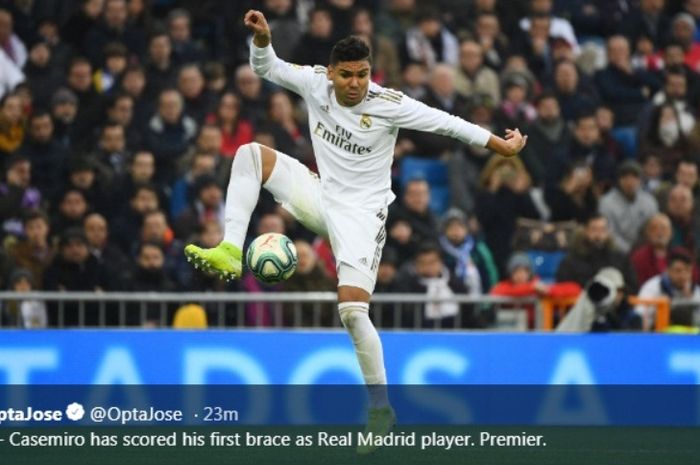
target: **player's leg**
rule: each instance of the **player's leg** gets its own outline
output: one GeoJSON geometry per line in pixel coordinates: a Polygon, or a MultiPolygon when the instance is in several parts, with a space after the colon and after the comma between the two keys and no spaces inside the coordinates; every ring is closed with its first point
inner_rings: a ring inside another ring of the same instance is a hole
{"type": "MultiPolygon", "coordinates": [[[[340,318],[351,338],[369,395],[369,416],[366,431],[379,435],[385,435],[390,431],[396,420],[395,414],[389,403],[382,345],[379,335],[369,316],[369,303],[376,281],[376,272],[385,238],[384,221],[386,217],[385,211],[374,214],[363,212],[346,212],[336,215],[330,215],[331,242],[338,261],[338,297],[340,318]]],[[[358,453],[371,453],[375,447],[358,447],[358,453]]]]}
{"type": "Polygon", "coordinates": [[[203,249],[192,244],[188,245],[185,249],[185,255],[197,268],[201,267],[205,271],[216,274],[223,279],[240,278],[242,271],[242,248],[246,235],[251,215],[257,204],[261,186],[267,181],[274,169],[277,158],[276,152],[268,147],[255,143],[243,144],[238,150],[232,165],[225,206],[225,224],[224,239],[217,247],[210,249],[203,249]]]}

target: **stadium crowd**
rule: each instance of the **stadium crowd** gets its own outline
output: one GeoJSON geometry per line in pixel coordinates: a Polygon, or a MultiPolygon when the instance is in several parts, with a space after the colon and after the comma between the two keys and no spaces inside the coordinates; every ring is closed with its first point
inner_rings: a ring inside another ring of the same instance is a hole
{"type": "MultiPolygon", "coordinates": [[[[3,169],[0,186],[0,287],[11,290],[128,291],[318,291],[335,289],[335,266],[329,243],[301,226],[265,192],[251,224],[249,238],[264,232],[282,232],[295,240],[299,255],[298,273],[284,283],[267,287],[250,276],[229,284],[199,273],[187,264],[181,251],[188,241],[212,247],[222,239],[223,207],[232,159],[240,145],[256,141],[289,154],[316,170],[304,108],[298,97],[261,80],[247,64],[249,35],[241,20],[248,8],[262,9],[271,24],[273,45],[280,58],[303,65],[327,64],[332,43],[348,34],[362,35],[373,47],[373,81],[500,133],[518,126],[530,139],[520,157],[507,159],[435,134],[401,131],[395,153],[395,201],[387,222],[387,243],[379,270],[377,292],[416,292],[434,295],[577,295],[604,267],[620,270],[624,292],[646,296],[699,297],[700,215],[700,0],[239,0],[234,2],[209,0],[1,0],[0,5],[0,158],[3,169]]],[[[4,323],[38,326],[55,323],[41,303],[3,306],[4,323]]],[[[604,329],[639,329],[638,312],[623,306],[599,325],[604,329]]],[[[458,310],[456,303],[426,306],[425,320],[451,318],[458,310]]],[[[246,315],[265,323],[268,309],[261,305],[250,307],[246,315]]],[[[479,326],[484,323],[476,316],[467,325],[479,326]]]]}

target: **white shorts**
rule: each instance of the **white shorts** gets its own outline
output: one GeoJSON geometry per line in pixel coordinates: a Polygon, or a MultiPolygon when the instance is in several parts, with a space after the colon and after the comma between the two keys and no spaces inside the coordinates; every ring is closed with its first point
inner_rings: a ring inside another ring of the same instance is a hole
{"type": "Polygon", "coordinates": [[[374,290],[379,263],[386,238],[385,224],[387,215],[387,206],[379,211],[371,211],[357,207],[339,206],[329,199],[324,199],[319,177],[297,160],[276,150],[277,158],[273,170],[263,187],[273,194],[274,198],[301,223],[314,232],[329,239],[337,264],[339,286],[352,286],[361,288],[371,294],[374,290]]]}

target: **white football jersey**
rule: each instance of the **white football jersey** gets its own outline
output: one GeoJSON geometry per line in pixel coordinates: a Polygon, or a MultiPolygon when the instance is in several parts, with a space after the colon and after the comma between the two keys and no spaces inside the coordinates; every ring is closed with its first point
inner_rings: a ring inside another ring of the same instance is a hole
{"type": "Polygon", "coordinates": [[[258,75],[302,96],[307,104],[312,143],[319,170],[324,201],[336,204],[378,210],[389,204],[394,198],[391,188],[391,166],[399,127],[430,132],[453,137],[469,144],[485,146],[489,140],[490,132],[478,126],[440,110],[428,106],[399,92],[370,83],[367,94],[361,102],[351,107],[342,106],[337,102],[332,82],[328,80],[326,67],[320,66],[302,66],[285,62],[276,56],[271,46],[260,48],[251,43],[250,64],[258,75]]]}

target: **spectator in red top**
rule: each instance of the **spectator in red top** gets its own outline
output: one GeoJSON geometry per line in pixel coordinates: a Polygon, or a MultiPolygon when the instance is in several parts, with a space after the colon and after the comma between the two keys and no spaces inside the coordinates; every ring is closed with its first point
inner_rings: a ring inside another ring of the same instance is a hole
{"type": "Polygon", "coordinates": [[[207,119],[207,123],[214,123],[220,127],[222,131],[222,138],[221,153],[223,156],[233,158],[236,152],[240,146],[254,141],[254,132],[252,124],[248,120],[240,118],[240,100],[237,95],[232,92],[227,92],[222,95],[215,114],[211,114],[207,119]]]}
{"type": "Polygon", "coordinates": [[[639,283],[643,283],[652,277],[662,273],[666,269],[667,265],[666,259],[672,235],[672,228],[670,219],[663,213],[657,213],[649,219],[645,227],[645,238],[644,243],[634,250],[631,255],[631,259],[633,267],[637,275],[639,283]]]}
{"type": "MultiPolygon", "coordinates": [[[[520,252],[515,252],[509,260],[507,268],[508,274],[508,278],[500,282],[493,287],[490,292],[491,295],[512,297],[519,298],[542,296],[560,298],[571,297],[575,297],[579,295],[581,291],[581,287],[578,283],[572,282],[564,282],[549,284],[544,283],[534,274],[531,261],[527,254],[520,252]]],[[[533,305],[525,305],[528,315],[528,328],[534,328],[535,318],[535,310],[533,305]]]]}

